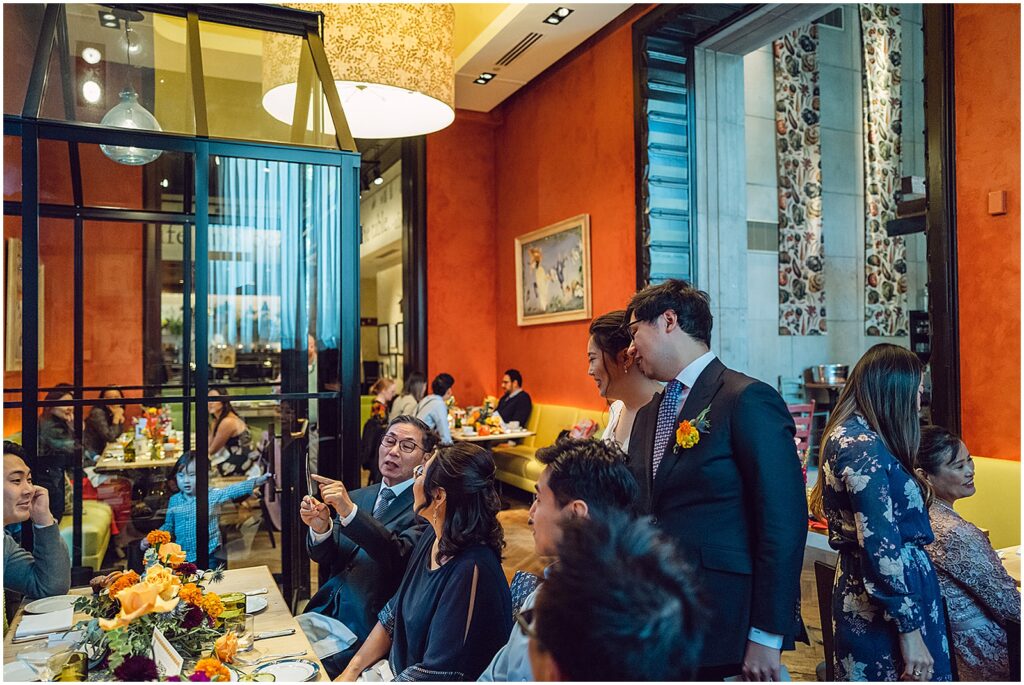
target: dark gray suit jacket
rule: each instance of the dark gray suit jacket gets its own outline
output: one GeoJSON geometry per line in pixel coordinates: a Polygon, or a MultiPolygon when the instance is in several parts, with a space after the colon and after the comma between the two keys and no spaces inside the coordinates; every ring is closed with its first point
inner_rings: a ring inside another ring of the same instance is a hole
{"type": "Polygon", "coordinates": [[[701,372],[678,415],[678,421],[691,420],[709,406],[710,429],[695,446],[674,452],[675,438],[671,438],[656,477],[652,479],[652,454],[661,392],[637,413],[629,443],[630,465],[640,484],[641,506],[674,541],[695,572],[709,616],[706,625],[713,627],[705,640],[700,667],[741,664],[750,627],[783,636],[786,649],[804,632],[799,615],[800,576],[807,528],[807,508],[800,462],[794,444],[795,425],[781,396],[770,386],[727,368],[716,358],[701,372]]]}
{"type": "Polygon", "coordinates": [[[306,611],[324,614],[341,621],[357,635],[356,649],[364,641],[377,622],[377,614],[396,591],[403,577],[409,554],[428,524],[413,513],[413,488],[408,486],[392,503],[381,521],[374,520],[372,513],[381,483],[350,492],[350,496],[359,509],[349,526],[342,527],[338,519],[334,519],[332,537],[317,545],[311,545],[307,535],[307,546],[311,558],[321,564],[330,564],[333,574],[308,603],[306,611]]]}

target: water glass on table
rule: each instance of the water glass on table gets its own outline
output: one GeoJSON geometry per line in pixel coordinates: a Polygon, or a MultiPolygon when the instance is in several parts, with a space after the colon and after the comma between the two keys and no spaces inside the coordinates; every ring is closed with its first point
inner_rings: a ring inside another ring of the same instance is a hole
{"type": "Polygon", "coordinates": [[[240,614],[237,616],[227,619],[225,623],[228,630],[232,630],[237,635],[237,648],[239,652],[249,651],[253,648],[255,635],[254,628],[254,620],[255,618],[253,614],[240,614]]]}

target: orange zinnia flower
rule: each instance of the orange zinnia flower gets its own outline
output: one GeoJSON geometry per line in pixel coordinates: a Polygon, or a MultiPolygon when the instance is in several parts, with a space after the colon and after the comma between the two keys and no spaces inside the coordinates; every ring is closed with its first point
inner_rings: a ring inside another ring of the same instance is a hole
{"type": "Polygon", "coordinates": [[[157,529],[150,532],[145,539],[153,546],[165,543],[169,543],[171,540],[171,536],[169,532],[157,529]]]}
{"type": "Polygon", "coordinates": [[[195,606],[200,606],[203,598],[202,591],[195,583],[188,583],[182,587],[179,593],[179,597],[188,604],[195,606]]]}
{"type": "Polygon", "coordinates": [[[117,577],[109,586],[108,593],[110,597],[115,597],[121,591],[140,582],[140,576],[134,571],[129,571],[117,577]]]}
{"type": "Polygon", "coordinates": [[[688,421],[685,420],[680,423],[676,433],[676,443],[678,447],[685,449],[691,448],[697,444],[700,438],[698,430],[688,421]]]}
{"type": "Polygon", "coordinates": [[[117,598],[121,606],[119,613],[114,619],[99,619],[99,625],[102,630],[107,631],[126,626],[139,617],[151,613],[162,613],[171,611],[176,607],[179,601],[177,597],[166,600],[160,596],[159,589],[155,586],[144,583],[140,583],[124,589],[119,593],[117,598]]]}
{"type": "Polygon", "coordinates": [[[216,658],[205,658],[198,661],[193,672],[203,672],[212,681],[226,682],[230,680],[230,673],[227,668],[216,658]]]}
{"type": "Polygon", "coordinates": [[[224,610],[224,607],[218,594],[210,592],[204,596],[201,603],[201,608],[211,617],[215,619],[219,617],[224,610]]]}

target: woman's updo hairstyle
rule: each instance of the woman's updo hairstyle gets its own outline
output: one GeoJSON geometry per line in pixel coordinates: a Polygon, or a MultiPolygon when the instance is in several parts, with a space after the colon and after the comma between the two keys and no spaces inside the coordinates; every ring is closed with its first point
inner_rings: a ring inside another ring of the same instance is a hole
{"type": "Polygon", "coordinates": [[[446,495],[446,515],[438,551],[439,557],[453,557],[463,550],[475,544],[483,544],[489,547],[500,557],[505,545],[503,531],[497,517],[501,505],[494,484],[495,467],[493,460],[486,450],[469,442],[440,447],[424,475],[423,491],[428,505],[439,488],[444,488],[446,495]]]}
{"type": "Polygon", "coordinates": [[[626,310],[616,310],[595,318],[590,325],[589,332],[598,348],[605,354],[614,359],[619,353],[628,348],[631,342],[626,326],[626,310]]]}
{"type": "Polygon", "coordinates": [[[943,465],[949,466],[953,464],[960,452],[961,440],[957,435],[940,426],[926,426],[921,429],[920,446],[917,455],[916,465],[930,475],[936,475],[943,465]]]}

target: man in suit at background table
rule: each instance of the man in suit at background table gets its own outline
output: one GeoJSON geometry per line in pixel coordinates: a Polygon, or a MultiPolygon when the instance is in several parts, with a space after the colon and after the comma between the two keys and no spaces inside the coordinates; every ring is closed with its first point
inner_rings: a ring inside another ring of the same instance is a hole
{"type": "MultiPolygon", "coordinates": [[[[413,469],[428,459],[440,440],[439,435],[420,420],[409,416],[399,416],[390,422],[379,449],[379,466],[384,481],[349,493],[342,482],[315,475],[311,476],[320,484],[321,500],[307,495],[300,504],[300,518],[311,528],[307,546],[312,560],[332,566],[332,576],[311,599],[306,608],[307,619],[299,620],[305,631],[310,632],[308,613],[320,614],[343,623],[357,638],[342,651],[320,657],[332,679],[341,672],[377,623],[377,614],[397,589],[404,574],[409,554],[428,524],[413,512],[413,469]]],[[[334,635],[345,632],[334,626],[334,635]]]]}
{"type": "Polygon", "coordinates": [[[637,413],[629,444],[630,462],[641,488],[641,502],[697,571],[713,627],[702,651],[697,679],[714,680],[741,675],[750,680],[779,680],[781,649],[793,649],[793,640],[804,633],[799,614],[800,578],[807,523],[807,509],[800,462],[795,449],[795,425],[783,400],[771,386],[727,368],[710,349],[712,317],[708,295],[679,280],[672,279],[636,293],[629,304],[627,319],[637,366],[647,376],[668,385],[637,413]]]}

